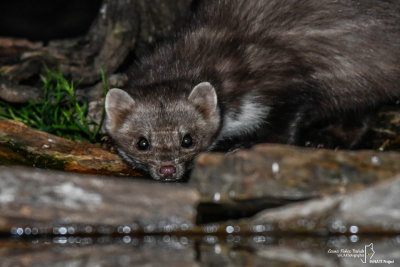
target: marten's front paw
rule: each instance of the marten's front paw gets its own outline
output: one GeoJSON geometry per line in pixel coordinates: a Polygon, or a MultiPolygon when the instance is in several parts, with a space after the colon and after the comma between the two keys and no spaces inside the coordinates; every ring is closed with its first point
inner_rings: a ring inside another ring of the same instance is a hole
{"type": "Polygon", "coordinates": [[[116,152],[116,151],[113,140],[108,135],[104,135],[101,140],[102,142],[101,147],[106,150],[110,151],[110,152],[115,154],[116,152]]]}

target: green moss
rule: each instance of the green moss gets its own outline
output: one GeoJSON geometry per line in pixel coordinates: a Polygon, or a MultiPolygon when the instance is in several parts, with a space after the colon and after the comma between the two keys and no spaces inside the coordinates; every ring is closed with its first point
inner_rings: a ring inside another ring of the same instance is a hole
{"type": "Polygon", "coordinates": [[[8,162],[3,162],[4,165],[14,165],[18,164],[37,167],[42,168],[54,169],[59,170],[64,170],[65,160],[59,159],[51,155],[47,155],[42,153],[36,153],[30,152],[26,146],[20,144],[18,145],[10,140],[9,141],[1,143],[2,151],[5,152],[10,151],[10,155],[13,155],[8,162]]]}
{"type": "MultiPolygon", "coordinates": [[[[104,119],[105,112],[103,107],[101,121],[98,125],[95,121],[88,121],[86,117],[88,110],[88,103],[84,100],[78,100],[74,92],[75,86],[73,81],[69,81],[64,77],[60,71],[53,71],[46,68],[46,75],[41,77],[43,84],[43,99],[38,102],[29,102],[23,105],[14,105],[0,100],[0,119],[12,119],[23,123],[32,128],[48,132],[66,138],[73,140],[88,141],[93,143],[99,141],[102,135],[100,129],[104,119]]],[[[104,90],[104,96],[107,92],[107,86],[104,72],[101,67],[101,72],[104,90]]]]}

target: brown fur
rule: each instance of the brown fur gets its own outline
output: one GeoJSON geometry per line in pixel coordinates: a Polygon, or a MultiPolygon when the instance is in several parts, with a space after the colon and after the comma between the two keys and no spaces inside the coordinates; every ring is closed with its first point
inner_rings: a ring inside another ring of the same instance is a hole
{"type": "Polygon", "coordinates": [[[108,129],[124,158],[150,172],[154,178],[159,178],[156,173],[157,168],[178,159],[180,172],[174,179],[180,179],[187,166],[199,152],[207,150],[226,140],[244,139],[255,136],[264,141],[299,144],[299,131],[316,121],[322,121],[340,116],[360,116],[393,99],[400,96],[400,2],[396,0],[234,0],[204,1],[204,6],[199,9],[191,25],[177,36],[176,41],[159,47],[153,55],[143,58],[131,71],[131,84],[126,89],[137,104],[128,111],[130,115],[123,119],[124,112],[114,116],[108,115],[108,120],[116,120],[115,125],[125,125],[108,129]],[[217,95],[218,109],[209,116],[205,116],[211,107],[204,100],[202,107],[187,100],[194,87],[201,82],[209,82],[217,95]],[[156,143],[152,150],[142,153],[131,148],[141,134],[151,136],[151,143],[156,143]],[[186,131],[195,135],[196,146],[190,151],[180,148],[180,140],[186,131]]]}

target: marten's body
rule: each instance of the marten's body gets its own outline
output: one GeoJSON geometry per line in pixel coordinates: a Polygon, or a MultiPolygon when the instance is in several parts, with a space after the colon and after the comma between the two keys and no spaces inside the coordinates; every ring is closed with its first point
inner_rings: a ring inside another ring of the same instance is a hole
{"type": "Polygon", "coordinates": [[[120,90],[111,90],[106,100],[107,120],[106,129],[114,141],[121,156],[130,163],[149,172],[154,179],[180,179],[198,153],[212,149],[220,143],[229,140],[244,142],[250,137],[257,137],[263,141],[297,144],[302,129],[316,122],[339,117],[356,117],[400,96],[400,2],[396,0],[381,1],[375,0],[223,0],[219,1],[206,1],[197,13],[190,27],[179,35],[174,42],[158,48],[152,56],[143,58],[131,73],[132,81],[126,90],[130,95],[120,90]]]}

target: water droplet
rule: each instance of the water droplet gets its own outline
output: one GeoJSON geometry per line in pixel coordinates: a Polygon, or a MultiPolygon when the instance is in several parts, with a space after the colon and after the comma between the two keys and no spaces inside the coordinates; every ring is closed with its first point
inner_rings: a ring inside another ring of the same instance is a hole
{"type": "Polygon", "coordinates": [[[67,228],[65,227],[61,227],[58,229],[58,233],[62,235],[63,235],[67,234],[67,228]]]}
{"type": "Polygon", "coordinates": [[[16,234],[21,236],[21,234],[22,236],[24,232],[23,228],[17,228],[16,230],[16,234]]]}
{"type": "Polygon", "coordinates": [[[122,230],[124,234],[125,233],[127,234],[131,232],[131,228],[128,226],[124,226],[122,230]]]}
{"type": "Polygon", "coordinates": [[[44,144],[43,146],[42,144],[42,149],[46,149],[50,148],[50,145],[46,144],[44,144]]]}
{"type": "Polygon", "coordinates": [[[53,139],[49,138],[48,141],[50,143],[55,143],[55,141],[53,139]]]}
{"type": "Polygon", "coordinates": [[[276,162],[275,161],[272,165],[272,173],[274,177],[274,178],[278,179],[280,176],[280,167],[278,163],[276,162]]]}
{"type": "Polygon", "coordinates": [[[214,194],[213,199],[215,202],[219,202],[221,198],[221,194],[217,192],[217,193],[214,194]]]}
{"type": "Polygon", "coordinates": [[[217,243],[214,247],[214,251],[216,254],[220,254],[222,250],[220,245],[218,244],[217,243]]]}
{"type": "Polygon", "coordinates": [[[374,156],[370,158],[372,159],[371,160],[372,164],[376,165],[380,165],[380,161],[379,157],[375,156],[374,156]]]}
{"type": "Polygon", "coordinates": [[[357,226],[354,225],[349,227],[351,228],[349,229],[351,233],[355,234],[358,233],[358,229],[359,230],[357,226]]]}
{"type": "Polygon", "coordinates": [[[185,223],[183,224],[181,224],[180,227],[181,231],[187,231],[189,229],[189,225],[185,223]]]}
{"type": "Polygon", "coordinates": [[[68,234],[72,235],[75,234],[76,230],[75,227],[69,226],[67,229],[68,234]]]}
{"type": "Polygon", "coordinates": [[[252,231],[256,233],[264,232],[266,229],[264,225],[256,225],[252,227],[252,231]]]}
{"type": "Polygon", "coordinates": [[[229,234],[234,232],[234,227],[232,226],[227,226],[226,228],[226,232],[229,233],[229,234]]]}
{"type": "Polygon", "coordinates": [[[32,232],[31,228],[28,227],[24,229],[26,230],[24,231],[26,235],[30,235],[32,232]]]}
{"type": "Polygon", "coordinates": [[[147,225],[144,227],[144,232],[146,233],[150,233],[155,231],[156,227],[155,225],[151,224],[147,225]]]}
{"type": "Polygon", "coordinates": [[[203,226],[203,231],[207,233],[213,233],[217,232],[219,227],[218,224],[208,224],[203,226]]]}
{"type": "Polygon", "coordinates": [[[91,232],[92,234],[93,228],[90,226],[86,226],[85,228],[85,232],[90,234],[91,232]]]}

